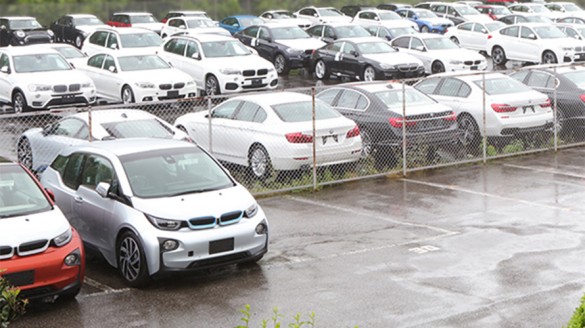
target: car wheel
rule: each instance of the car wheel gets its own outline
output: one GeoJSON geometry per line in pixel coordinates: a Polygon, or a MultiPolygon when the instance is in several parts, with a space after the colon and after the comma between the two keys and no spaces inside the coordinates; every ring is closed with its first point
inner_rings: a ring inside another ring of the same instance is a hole
{"type": "Polygon", "coordinates": [[[30,141],[26,138],[22,138],[18,143],[17,150],[17,156],[18,162],[19,162],[24,166],[30,170],[32,170],[33,166],[33,159],[32,150],[30,145],[30,141]]]}
{"type": "Polygon", "coordinates": [[[370,156],[374,151],[374,150],[371,138],[366,130],[361,130],[360,133],[362,142],[361,157],[362,158],[366,158],[370,156]]]}
{"type": "Polygon", "coordinates": [[[376,73],[373,67],[371,66],[366,66],[363,73],[363,81],[371,81],[375,80],[376,74],[376,73]]]}
{"type": "Polygon", "coordinates": [[[542,63],[545,64],[556,64],[558,61],[556,55],[551,51],[545,51],[542,56],[542,63]]]}
{"type": "Polygon", "coordinates": [[[458,45],[460,45],[460,44],[459,40],[455,37],[454,36],[450,38],[451,41],[458,45]]]}
{"type": "Polygon", "coordinates": [[[136,287],[144,285],[149,279],[147,268],[146,258],[141,244],[138,237],[132,231],[126,231],[121,236],[118,242],[117,249],[118,265],[118,269],[122,277],[127,284],[132,287],[136,287]]]}
{"type": "Polygon", "coordinates": [[[459,141],[464,146],[470,146],[474,147],[478,144],[480,133],[478,126],[474,119],[468,114],[462,114],[458,119],[459,141]]]}
{"type": "Polygon", "coordinates": [[[219,83],[216,77],[212,75],[210,75],[206,78],[205,85],[205,94],[208,96],[220,95],[219,84],[219,83]]]}
{"type": "Polygon", "coordinates": [[[264,180],[268,178],[272,175],[272,168],[270,158],[265,148],[261,145],[257,145],[250,149],[249,156],[249,168],[254,177],[260,180],[264,180]]]}
{"type": "Polygon", "coordinates": [[[323,60],[318,60],[316,64],[315,65],[315,74],[316,78],[320,80],[325,79],[329,77],[329,73],[327,69],[326,65],[323,60]]]}
{"type": "Polygon", "coordinates": [[[424,25],[422,27],[421,25],[420,32],[423,33],[429,33],[429,29],[428,26],[424,25]]]}
{"type": "Polygon", "coordinates": [[[29,107],[28,109],[27,101],[24,95],[21,91],[15,91],[12,97],[12,103],[14,110],[15,113],[20,113],[28,111],[29,107]]]}
{"type": "MultiPolygon", "coordinates": [[[[565,119],[566,121],[565,116],[563,112],[557,109],[555,118],[554,127],[556,129],[557,133],[557,135],[559,135],[564,132],[565,132],[566,129],[565,124],[566,124],[565,119]]],[[[554,134],[554,129],[553,132],[554,134]]]]}
{"type": "Polygon", "coordinates": [[[445,72],[445,68],[443,63],[440,61],[436,61],[432,63],[431,68],[431,73],[433,74],[445,72]]]}
{"type": "Polygon", "coordinates": [[[492,53],[491,56],[494,63],[494,64],[499,65],[504,65],[506,62],[507,61],[506,56],[504,51],[501,47],[497,46],[492,49],[492,53]]]}
{"type": "Polygon", "coordinates": [[[80,49],[82,46],[83,41],[83,37],[80,35],[78,35],[75,39],[75,46],[80,49]]]}
{"type": "Polygon", "coordinates": [[[128,86],[127,85],[123,87],[121,94],[121,96],[123,104],[127,104],[134,103],[135,101],[134,95],[132,89],[128,86]]]}
{"type": "Polygon", "coordinates": [[[288,74],[290,69],[287,62],[285,57],[281,54],[277,54],[274,59],[274,65],[278,74],[283,75],[284,75],[288,74]]]}

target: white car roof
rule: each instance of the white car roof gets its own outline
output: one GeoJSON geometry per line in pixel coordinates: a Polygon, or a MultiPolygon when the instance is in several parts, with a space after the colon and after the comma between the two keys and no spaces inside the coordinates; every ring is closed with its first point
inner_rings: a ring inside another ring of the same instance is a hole
{"type": "Polygon", "coordinates": [[[491,72],[471,71],[467,71],[463,72],[459,71],[460,72],[445,72],[431,75],[431,77],[449,77],[449,76],[470,82],[471,81],[475,81],[482,78],[481,76],[485,74],[486,79],[490,79],[496,77],[509,77],[509,76],[501,73],[495,72],[491,72]]]}
{"type": "MultiPolygon", "coordinates": [[[[91,111],[92,123],[102,124],[105,123],[117,122],[129,120],[139,120],[151,118],[156,120],[156,116],[149,113],[141,110],[131,109],[106,109],[104,110],[95,110],[91,111]]],[[[70,117],[74,117],[84,121],[88,123],[89,117],[89,112],[85,111],[67,116],[70,117]]]]}
{"type": "Polygon", "coordinates": [[[3,16],[5,17],[0,17],[0,19],[15,20],[28,20],[32,19],[36,20],[36,18],[31,16],[3,16]]]}
{"type": "Polygon", "coordinates": [[[188,15],[189,14],[208,14],[204,11],[200,11],[186,10],[172,10],[167,13],[179,13],[188,15]]]}
{"type": "Polygon", "coordinates": [[[230,99],[235,99],[253,101],[266,107],[279,104],[295,102],[304,101],[311,101],[311,97],[307,94],[300,93],[287,91],[276,91],[276,92],[253,94],[248,94],[235,97],[230,99]]]}
{"type": "Polygon", "coordinates": [[[68,16],[74,18],[98,18],[94,15],[90,14],[69,14],[65,16],[68,16]]]}
{"type": "MultiPolygon", "coordinates": [[[[237,39],[223,35],[217,34],[207,33],[205,34],[192,34],[178,35],[175,37],[186,37],[190,38],[195,39],[201,42],[220,41],[237,41],[237,39]]],[[[170,37],[174,37],[176,36],[172,36],[170,37]]]]}
{"type": "Polygon", "coordinates": [[[104,31],[113,32],[122,35],[130,34],[143,33],[155,33],[156,35],[156,32],[144,28],[136,27],[126,27],[122,28],[108,27],[100,27],[95,30],[96,31],[104,31]]]}
{"type": "Polygon", "coordinates": [[[8,54],[13,55],[20,55],[41,54],[45,53],[49,54],[54,53],[59,54],[59,52],[42,44],[37,44],[33,45],[13,47],[6,47],[0,48],[0,50],[8,54]]]}

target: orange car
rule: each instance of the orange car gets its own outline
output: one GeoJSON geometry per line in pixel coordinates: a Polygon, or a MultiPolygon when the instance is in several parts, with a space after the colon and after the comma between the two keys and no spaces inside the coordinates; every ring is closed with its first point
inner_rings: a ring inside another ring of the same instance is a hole
{"type": "Polygon", "coordinates": [[[55,204],[50,193],[45,190],[34,176],[21,165],[0,157],[0,275],[8,280],[10,284],[19,288],[23,297],[30,299],[52,299],[56,297],[72,299],[79,293],[83,282],[85,267],[85,256],[82,241],[78,233],[71,226],[60,210],[55,204]]]}

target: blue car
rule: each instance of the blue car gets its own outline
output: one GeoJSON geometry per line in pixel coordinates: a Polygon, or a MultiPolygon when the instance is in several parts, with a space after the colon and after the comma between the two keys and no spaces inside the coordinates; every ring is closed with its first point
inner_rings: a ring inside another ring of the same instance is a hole
{"type": "Polygon", "coordinates": [[[442,34],[446,32],[447,28],[454,26],[453,22],[449,19],[443,18],[438,17],[435,13],[427,9],[413,8],[404,8],[396,10],[396,13],[405,18],[414,22],[418,25],[420,32],[425,33],[438,33],[442,34]]]}
{"type": "Polygon", "coordinates": [[[230,32],[232,35],[238,32],[243,30],[247,27],[253,25],[263,24],[265,22],[257,16],[249,15],[235,15],[233,16],[229,16],[223,19],[218,23],[219,27],[223,28],[230,32]]]}

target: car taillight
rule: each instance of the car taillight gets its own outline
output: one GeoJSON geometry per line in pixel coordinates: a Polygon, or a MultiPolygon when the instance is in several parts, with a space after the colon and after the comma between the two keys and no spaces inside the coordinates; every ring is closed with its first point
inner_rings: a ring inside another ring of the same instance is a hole
{"type": "Polygon", "coordinates": [[[513,112],[518,108],[505,104],[492,104],[491,106],[494,111],[500,113],[509,112],[513,112]]]}
{"type": "Polygon", "coordinates": [[[360,131],[358,126],[356,125],[353,129],[347,132],[346,137],[346,138],[350,138],[359,136],[360,135],[360,131]]]}
{"type": "Polygon", "coordinates": [[[443,117],[443,120],[448,121],[457,121],[457,114],[456,116],[455,112],[451,112],[448,116],[443,117]]]}
{"type": "Polygon", "coordinates": [[[585,102],[585,94],[583,94],[578,97],[582,100],[581,101],[585,102]]]}
{"type": "Polygon", "coordinates": [[[540,105],[543,108],[547,108],[551,107],[551,103],[550,98],[547,98],[546,102],[540,105]]]}
{"type": "Polygon", "coordinates": [[[289,143],[312,143],[313,139],[311,135],[307,135],[300,132],[296,132],[298,133],[290,133],[285,135],[286,138],[289,143]]]}
{"type": "Polygon", "coordinates": [[[403,126],[403,124],[407,127],[416,125],[416,121],[412,121],[404,120],[401,118],[389,118],[389,123],[394,127],[398,128],[402,128],[403,126]]]}
{"type": "Polygon", "coordinates": [[[492,37],[492,36],[490,33],[487,37],[487,39],[491,39],[492,37]]]}

